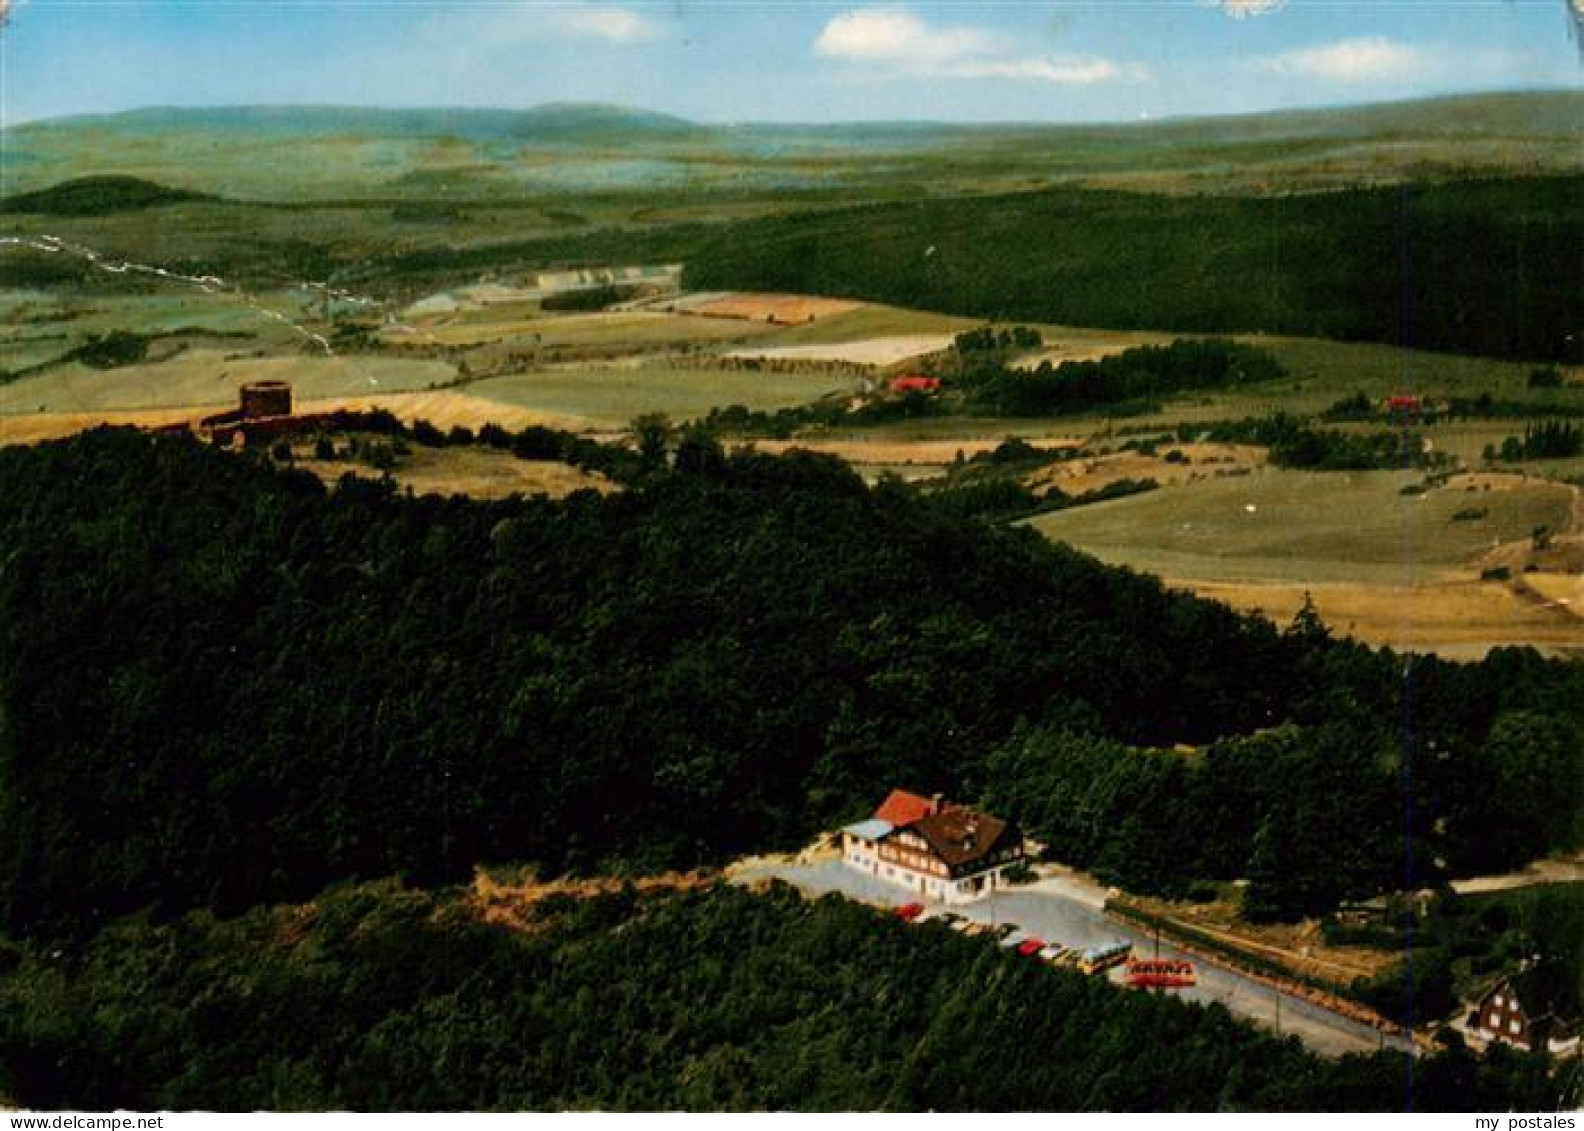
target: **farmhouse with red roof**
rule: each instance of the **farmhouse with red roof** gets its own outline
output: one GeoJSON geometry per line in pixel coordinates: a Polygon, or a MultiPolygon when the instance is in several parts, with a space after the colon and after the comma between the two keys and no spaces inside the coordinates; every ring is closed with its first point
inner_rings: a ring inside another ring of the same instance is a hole
{"type": "Polygon", "coordinates": [[[911,392],[934,393],[939,391],[942,383],[939,378],[929,376],[913,374],[904,374],[893,378],[889,385],[890,393],[897,394],[911,392]]]}

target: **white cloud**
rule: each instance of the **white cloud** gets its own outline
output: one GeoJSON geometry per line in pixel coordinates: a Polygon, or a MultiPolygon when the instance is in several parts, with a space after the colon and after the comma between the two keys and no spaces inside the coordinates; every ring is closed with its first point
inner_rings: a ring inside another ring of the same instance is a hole
{"type": "Polygon", "coordinates": [[[1367,37],[1343,40],[1328,44],[1297,49],[1255,59],[1253,65],[1257,71],[1288,77],[1305,78],[1340,84],[1412,80],[1426,77],[1437,69],[1436,58],[1429,52],[1381,37],[1367,37]]]}
{"type": "Polygon", "coordinates": [[[551,27],[571,36],[602,39],[617,43],[629,43],[655,39],[660,33],[660,25],[650,17],[626,8],[598,6],[577,6],[564,9],[551,9],[545,12],[546,21],[551,27]]]}
{"type": "Polygon", "coordinates": [[[474,48],[502,47],[537,41],[572,40],[595,40],[618,45],[639,43],[659,38],[663,25],[647,15],[629,8],[592,4],[543,5],[532,3],[519,3],[500,8],[475,9],[455,14],[438,15],[425,22],[425,30],[431,38],[441,38],[453,44],[474,48]]]}
{"type": "Polygon", "coordinates": [[[999,80],[1049,83],[1063,85],[1087,85],[1118,80],[1141,81],[1150,77],[1143,64],[1117,62],[1103,57],[1075,55],[1041,56],[1020,53],[1013,37],[969,25],[932,25],[904,7],[870,7],[839,13],[828,22],[814,42],[814,50],[819,56],[862,67],[883,76],[964,80],[999,80]]]}
{"type": "Polygon", "coordinates": [[[971,27],[932,27],[903,8],[869,8],[841,13],[832,18],[815,41],[815,52],[827,57],[857,62],[880,63],[943,63],[973,55],[984,55],[1004,49],[1002,38],[971,27]]]}
{"type": "Polygon", "coordinates": [[[1285,6],[1286,0],[1198,0],[1201,6],[1218,8],[1234,19],[1240,19],[1271,14],[1285,6]]]}

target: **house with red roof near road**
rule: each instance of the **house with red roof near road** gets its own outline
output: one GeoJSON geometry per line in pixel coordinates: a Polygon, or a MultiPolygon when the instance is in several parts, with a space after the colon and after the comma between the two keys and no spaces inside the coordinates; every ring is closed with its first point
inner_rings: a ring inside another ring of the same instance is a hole
{"type": "Polygon", "coordinates": [[[889,385],[890,392],[894,394],[901,394],[909,392],[934,393],[940,390],[942,383],[939,378],[924,375],[912,374],[903,374],[892,379],[889,385]]]}
{"type": "Polygon", "coordinates": [[[1006,885],[1006,871],[1024,860],[1023,834],[1013,823],[969,807],[946,802],[939,793],[928,798],[902,790],[893,790],[870,818],[841,829],[842,860],[847,867],[897,885],[927,899],[953,903],[976,900],[1006,885]]]}

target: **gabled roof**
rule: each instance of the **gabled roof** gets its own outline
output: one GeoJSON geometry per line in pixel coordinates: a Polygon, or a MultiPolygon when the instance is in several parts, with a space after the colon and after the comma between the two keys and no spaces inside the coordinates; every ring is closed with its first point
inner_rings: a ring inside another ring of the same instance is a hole
{"type": "Polygon", "coordinates": [[[874,841],[882,839],[893,831],[893,825],[885,820],[874,818],[843,827],[842,831],[863,840],[874,841]]]}
{"type": "Polygon", "coordinates": [[[900,789],[894,789],[874,814],[875,818],[886,822],[898,828],[910,825],[932,813],[935,808],[935,801],[900,789]]]}
{"type": "Polygon", "coordinates": [[[1497,978],[1479,997],[1479,1004],[1483,1005],[1497,989],[1504,989],[1518,1004],[1532,1024],[1550,1018],[1570,1027],[1579,1020],[1579,992],[1575,983],[1576,976],[1570,976],[1565,963],[1557,961],[1540,963],[1526,970],[1497,978]]]}
{"type": "Polygon", "coordinates": [[[1017,829],[1002,819],[965,808],[951,807],[918,820],[910,830],[922,837],[937,856],[953,870],[969,867],[979,860],[1020,838],[1017,829]]]}

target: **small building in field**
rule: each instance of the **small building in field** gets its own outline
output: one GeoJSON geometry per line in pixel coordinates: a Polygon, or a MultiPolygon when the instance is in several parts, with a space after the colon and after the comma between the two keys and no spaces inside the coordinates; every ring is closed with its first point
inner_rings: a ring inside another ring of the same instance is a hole
{"type": "Polygon", "coordinates": [[[1487,1041],[1502,1041],[1529,1051],[1548,1051],[1556,1055],[1579,1048],[1577,992],[1568,992],[1566,971],[1560,962],[1535,966],[1516,974],[1501,977],[1479,997],[1468,1027],[1474,1035],[1487,1041]]]}
{"type": "Polygon", "coordinates": [[[889,385],[890,392],[894,394],[902,394],[911,392],[928,393],[935,393],[939,391],[942,383],[940,378],[914,374],[904,374],[893,378],[889,385]]]}
{"type": "Polygon", "coordinates": [[[1006,871],[1024,860],[1024,838],[1015,824],[968,807],[948,803],[938,794],[928,798],[894,789],[871,817],[841,830],[842,860],[847,867],[897,885],[921,897],[948,903],[968,902],[982,897],[1006,885],[1006,871]]]}

